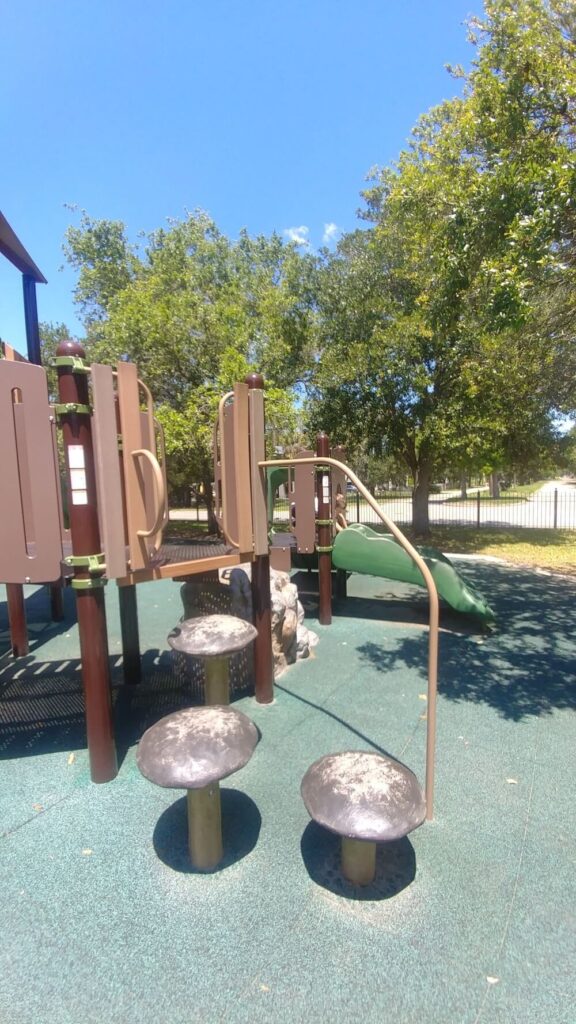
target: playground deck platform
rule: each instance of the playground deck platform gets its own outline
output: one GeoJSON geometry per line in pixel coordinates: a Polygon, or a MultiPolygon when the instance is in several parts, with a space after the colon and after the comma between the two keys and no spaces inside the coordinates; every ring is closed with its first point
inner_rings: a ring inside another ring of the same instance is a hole
{"type": "Polygon", "coordinates": [[[422,591],[383,579],[354,576],[329,628],[317,625],[308,576],[301,580],[310,625],[321,637],[313,657],[294,666],[277,682],[275,704],[258,707],[250,696],[236,702],[260,728],[261,740],[249,765],[223,783],[224,866],[211,876],[192,872],[186,857],[185,796],[150,785],[137,771],[134,754],[139,736],[154,720],[188,703],[187,687],[175,678],[165,636],[181,615],[178,584],[168,580],[140,585],[138,592],[144,682],[123,688],[116,587],[106,587],[120,770],[114,782],[94,786],[89,778],[72,592],[65,592],[66,622],[48,623],[48,597],[39,588],[25,588],[32,654],[16,662],[10,656],[4,604],[0,604],[0,868],[2,899],[0,1021],[4,1024],[257,1024],[356,1019],[375,1024],[573,1024],[576,1019],[576,831],[573,799],[576,743],[576,581],[496,564],[462,561],[458,567],[489,599],[497,615],[497,629],[486,634],[453,613],[442,616],[435,819],[380,855],[376,879],[368,889],[353,889],[339,877],[337,840],[310,822],[298,791],[307,766],[324,753],[345,749],[382,749],[405,761],[423,779],[426,721],[426,597],[422,591]]]}

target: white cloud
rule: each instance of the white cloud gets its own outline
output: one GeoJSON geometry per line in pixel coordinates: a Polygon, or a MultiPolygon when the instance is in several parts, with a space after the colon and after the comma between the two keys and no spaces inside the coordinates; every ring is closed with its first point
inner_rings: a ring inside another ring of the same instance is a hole
{"type": "Polygon", "coordinates": [[[310,244],[308,239],[309,229],[306,225],[300,225],[302,226],[284,229],[283,234],[290,240],[294,242],[298,245],[307,246],[310,244]]]}
{"type": "Polygon", "coordinates": [[[335,240],[336,237],[339,233],[339,228],[335,223],[331,222],[329,223],[325,223],[324,227],[323,242],[327,244],[335,240]]]}

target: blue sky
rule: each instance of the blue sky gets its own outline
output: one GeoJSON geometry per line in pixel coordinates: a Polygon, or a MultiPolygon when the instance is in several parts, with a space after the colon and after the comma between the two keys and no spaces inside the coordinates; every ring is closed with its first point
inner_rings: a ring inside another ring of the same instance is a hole
{"type": "MultiPolygon", "coordinates": [[[[40,319],[68,324],[72,333],[81,332],[73,306],[74,273],[63,265],[62,243],[67,226],[79,219],[65,204],[86,210],[91,217],[123,220],[132,239],[194,209],[204,208],[226,234],[286,232],[315,248],[339,234],[359,226],[356,216],[365,177],[371,166],[390,164],[402,149],[418,114],[460,90],[444,69],[446,63],[470,65],[474,50],[466,43],[465,17],[482,12],[479,0],[290,0],[282,5],[266,0],[92,0],[29,0],[24,4],[0,3],[2,38],[0,208],[49,282],[37,287],[40,319]]],[[[20,274],[0,259],[0,337],[25,349],[20,274]]]]}

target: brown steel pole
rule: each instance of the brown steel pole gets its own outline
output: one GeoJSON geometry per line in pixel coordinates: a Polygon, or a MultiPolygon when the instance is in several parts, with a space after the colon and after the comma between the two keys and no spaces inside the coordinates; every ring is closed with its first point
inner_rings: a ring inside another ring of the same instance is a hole
{"type": "MultiPolygon", "coordinates": [[[[332,624],[332,535],[330,469],[326,466],[319,466],[316,471],[317,527],[318,573],[319,583],[319,622],[324,625],[332,624]]],[[[330,457],[329,437],[322,431],[317,435],[316,444],[316,454],[320,457],[330,457]]]]}
{"type": "MultiPolygon", "coordinates": [[[[270,561],[268,553],[256,555],[251,567],[251,582],[253,622],[258,631],[254,644],[255,695],[257,703],[270,704],[274,699],[274,674],[271,631],[270,561]]],[[[244,379],[249,388],[262,390],[264,386],[263,377],[257,373],[251,373],[244,379]]]]}
{"type": "Polygon", "coordinates": [[[23,585],[7,583],[6,588],[8,614],[12,653],[14,657],[26,656],[29,652],[29,648],[23,585]]]}
{"type": "Polygon", "coordinates": [[[58,411],[61,417],[67,469],[69,522],[72,542],[74,576],[71,584],[76,593],[88,746],[92,780],[97,783],[111,781],[118,773],[113,723],[107,631],[103,583],[94,561],[90,565],[89,558],[102,553],[99,530],[87,374],[82,370],[83,348],[75,341],[64,341],[56,350],[60,405],[58,411]]]}

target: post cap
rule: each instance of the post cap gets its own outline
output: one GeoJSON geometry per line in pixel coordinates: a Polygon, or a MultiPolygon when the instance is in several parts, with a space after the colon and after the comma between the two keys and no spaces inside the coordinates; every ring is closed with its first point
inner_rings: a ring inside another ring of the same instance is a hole
{"type": "Polygon", "coordinates": [[[245,378],[245,382],[250,389],[264,389],[264,378],[260,373],[256,372],[250,372],[245,378]]]}
{"type": "Polygon", "coordinates": [[[75,356],[83,359],[86,354],[84,348],[77,340],[71,339],[66,339],[59,344],[56,350],[56,356],[75,356]]]}

